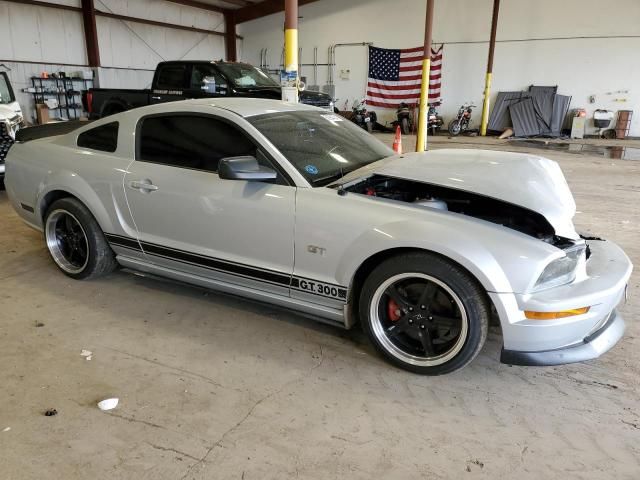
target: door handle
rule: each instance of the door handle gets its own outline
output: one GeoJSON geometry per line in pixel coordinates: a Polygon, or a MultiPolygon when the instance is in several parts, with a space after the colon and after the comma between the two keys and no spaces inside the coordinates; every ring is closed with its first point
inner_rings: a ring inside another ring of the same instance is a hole
{"type": "Polygon", "coordinates": [[[131,181],[129,184],[130,188],[138,190],[144,193],[150,193],[154,191],[158,190],[158,186],[154,185],[150,180],[146,179],[142,180],[131,181]]]}

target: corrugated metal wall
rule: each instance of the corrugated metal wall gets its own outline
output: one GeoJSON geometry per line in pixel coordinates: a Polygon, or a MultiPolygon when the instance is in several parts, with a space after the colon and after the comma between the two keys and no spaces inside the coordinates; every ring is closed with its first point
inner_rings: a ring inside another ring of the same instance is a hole
{"type": "MultiPolygon", "coordinates": [[[[11,3],[0,0],[0,62],[11,69],[8,73],[27,118],[30,122],[36,113],[31,94],[22,93],[22,89],[31,86],[29,78],[42,72],[73,71],[86,70],[87,57],[81,15],[75,12],[11,3]]],[[[107,88],[145,88],[149,86],[157,63],[164,60],[189,59],[220,59],[225,57],[224,39],[220,36],[128,22],[101,17],[97,17],[97,25],[102,68],[98,71],[100,86],[107,88]]],[[[95,0],[96,9],[101,11],[204,29],[224,32],[224,15],[157,0],[95,0]]],[[[80,7],[80,0],[44,0],[48,2],[80,7]]]]}

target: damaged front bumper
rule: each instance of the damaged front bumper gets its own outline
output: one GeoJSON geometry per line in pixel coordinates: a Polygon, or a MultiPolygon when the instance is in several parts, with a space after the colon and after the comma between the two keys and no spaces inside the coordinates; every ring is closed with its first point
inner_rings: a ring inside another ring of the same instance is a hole
{"type": "Polygon", "coordinates": [[[489,293],[500,318],[504,342],[501,358],[502,363],[517,365],[554,365],[578,362],[596,358],[610,349],[620,340],[624,331],[624,320],[615,309],[625,295],[632,268],[629,258],[616,244],[606,241],[590,241],[591,256],[587,262],[587,278],[569,284],[530,294],[489,293]],[[544,312],[557,312],[589,306],[587,313],[554,320],[533,320],[525,318],[525,311],[544,312]]]}

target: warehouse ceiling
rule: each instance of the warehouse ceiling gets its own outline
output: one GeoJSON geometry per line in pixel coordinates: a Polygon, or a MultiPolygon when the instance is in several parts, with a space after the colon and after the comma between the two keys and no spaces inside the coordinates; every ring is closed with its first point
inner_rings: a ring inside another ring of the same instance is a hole
{"type": "MultiPolygon", "coordinates": [[[[284,10],[284,0],[165,0],[170,2],[193,7],[216,11],[222,13],[233,13],[236,23],[240,23],[251,20],[282,11],[284,10]]],[[[297,0],[300,6],[317,1],[318,0],[297,0]]]]}
{"type": "Polygon", "coordinates": [[[219,7],[223,9],[233,9],[233,10],[257,4],[262,2],[265,0],[199,0],[199,3],[210,5],[215,7],[219,7]]]}

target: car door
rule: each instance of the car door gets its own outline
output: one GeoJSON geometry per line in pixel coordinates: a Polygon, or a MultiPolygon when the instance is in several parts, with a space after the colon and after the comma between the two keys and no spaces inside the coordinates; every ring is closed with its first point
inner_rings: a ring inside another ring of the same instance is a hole
{"type": "Polygon", "coordinates": [[[188,64],[184,63],[162,63],[158,65],[154,80],[154,83],[150,98],[150,103],[153,104],[183,100],[185,97],[185,91],[188,87],[190,68],[188,64]]]}
{"type": "Polygon", "coordinates": [[[273,165],[256,143],[221,113],[222,117],[203,114],[173,113],[143,117],[138,124],[136,136],[136,160],[129,166],[124,182],[127,199],[137,228],[140,244],[149,261],[159,266],[215,280],[288,296],[294,258],[295,187],[291,186],[283,175],[271,183],[240,180],[221,180],[216,173],[219,160],[226,157],[253,155],[264,165],[273,165]]]}

